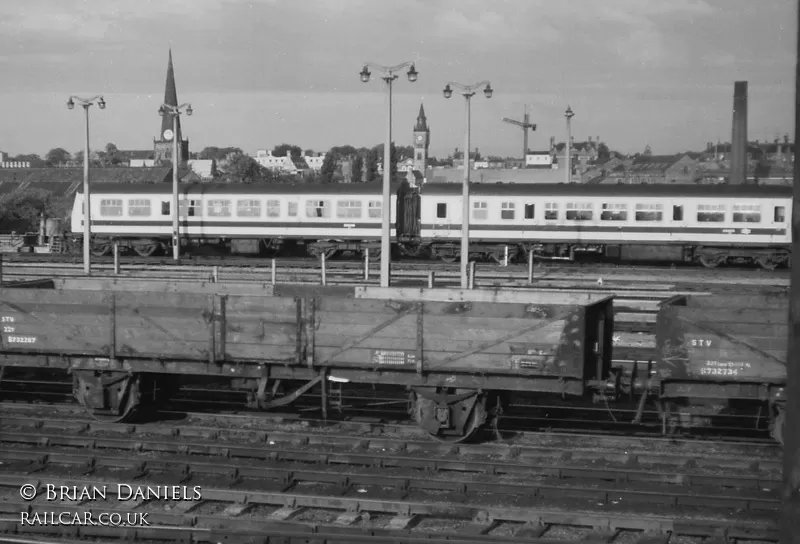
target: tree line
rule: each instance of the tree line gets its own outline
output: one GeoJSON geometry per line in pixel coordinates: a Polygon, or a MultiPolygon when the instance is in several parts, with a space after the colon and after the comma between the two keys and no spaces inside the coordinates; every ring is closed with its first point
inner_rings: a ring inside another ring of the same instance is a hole
{"type": "MultiPolygon", "coordinates": [[[[301,162],[304,156],[317,156],[313,149],[303,149],[298,145],[282,143],[273,147],[272,156],[288,156],[295,162],[302,173],[302,177],[272,170],[261,165],[238,147],[221,147],[209,146],[199,152],[191,154],[190,158],[205,160],[212,159],[216,161],[215,181],[237,183],[269,182],[288,183],[336,183],[340,182],[367,183],[381,180],[378,165],[383,162],[384,144],[379,144],[372,147],[355,147],[350,145],[334,146],[327,151],[321,169],[317,171],[303,168],[301,162]]],[[[50,167],[82,166],[84,161],[82,149],[72,154],[63,148],[59,147],[49,150],[43,159],[37,154],[22,154],[7,158],[11,161],[29,162],[31,167],[37,168],[50,167]]],[[[130,158],[113,143],[109,142],[102,150],[91,151],[89,159],[90,167],[108,167],[127,166],[130,158]]],[[[399,146],[392,144],[390,165],[392,180],[397,178],[397,162],[413,157],[415,149],[411,146],[399,146]]],[[[451,156],[443,159],[428,157],[427,162],[429,166],[453,167],[453,160],[463,160],[464,152],[456,149],[451,156]]],[[[598,162],[603,162],[612,156],[618,156],[617,152],[611,152],[605,144],[601,143],[598,148],[598,162]]],[[[477,149],[469,152],[470,159],[478,161],[482,158],[477,149]]],[[[507,159],[489,155],[488,161],[502,161],[507,159]]]]}

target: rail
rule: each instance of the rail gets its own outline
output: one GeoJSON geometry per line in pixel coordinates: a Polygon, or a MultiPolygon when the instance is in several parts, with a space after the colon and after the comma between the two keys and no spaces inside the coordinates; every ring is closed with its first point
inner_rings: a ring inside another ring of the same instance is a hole
{"type": "Polygon", "coordinates": [[[101,500],[62,502],[58,509],[75,513],[105,511],[146,513],[153,525],[270,531],[277,522],[286,522],[285,530],[314,518],[317,530],[325,531],[337,526],[351,537],[369,527],[382,529],[376,542],[406,534],[413,525],[457,540],[470,537],[492,543],[495,529],[505,529],[518,538],[537,538],[575,527],[595,533],[588,540],[624,541],[623,532],[644,544],[650,536],[640,531],[710,538],[722,533],[734,538],[777,541],[773,527],[780,511],[779,482],[773,453],[752,451],[729,460],[701,444],[668,457],[626,442],[626,454],[619,453],[620,443],[607,448],[577,437],[558,445],[485,449],[483,456],[475,446],[443,448],[397,436],[340,436],[336,434],[255,430],[244,420],[239,426],[193,428],[158,425],[112,429],[78,422],[45,421],[35,417],[4,421],[0,434],[0,456],[6,469],[0,479],[0,489],[11,494],[0,510],[3,521],[14,522],[10,515],[26,509],[30,515],[53,508],[44,500],[23,501],[14,495],[24,483],[40,491],[45,483],[83,489],[111,481],[135,488],[148,485],[198,486],[200,496],[171,501],[160,499],[107,503],[101,500]]]}
{"type": "MultiPolygon", "coordinates": [[[[119,263],[95,265],[91,277],[104,280],[147,280],[163,282],[240,283],[278,284],[287,283],[352,286],[357,285],[378,285],[378,277],[371,268],[331,267],[322,259],[319,267],[281,266],[273,259],[270,267],[229,267],[217,265],[163,265],[129,264],[123,269],[119,263]]],[[[488,287],[565,289],[590,291],[594,293],[619,294],[646,296],[697,294],[695,290],[676,290],[678,283],[673,279],[668,283],[661,277],[650,275],[619,274],[607,275],[605,279],[580,276],[544,276],[532,279],[520,272],[498,272],[491,269],[477,269],[474,265],[470,269],[470,288],[488,287]]],[[[68,263],[42,263],[0,262],[0,282],[20,282],[54,278],[63,279],[86,279],[81,265],[68,263]]],[[[455,270],[417,270],[400,269],[392,271],[393,284],[397,286],[420,286],[435,287],[456,286],[460,283],[459,272],[455,270]]],[[[718,281],[698,281],[693,284],[736,284],[737,280],[718,279],[718,281]]],[[[777,286],[776,278],[768,278],[761,285],[777,286]]],[[[756,279],[747,280],[749,285],[759,285],[756,279]]]]}

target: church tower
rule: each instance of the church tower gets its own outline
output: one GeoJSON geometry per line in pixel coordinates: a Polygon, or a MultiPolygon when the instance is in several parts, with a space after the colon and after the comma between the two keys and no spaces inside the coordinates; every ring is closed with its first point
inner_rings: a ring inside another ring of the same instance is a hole
{"type": "Polygon", "coordinates": [[[414,129],[414,152],[413,169],[419,171],[424,177],[426,172],[429,145],[430,141],[430,130],[426,118],[423,105],[421,104],[419,112],[414,129]]]}
{"type": "MultiPolygon", "coordinates": [[[[182,139],[182,134],[179,116],[177,120],[177,130],[173,135],[173,116],[165,112],[161,122],[161,130],[158,137],[154,139],[154,157],[156,165],[172,166],[174,139],[178,140],[178,165],[185,167],[189,158],[189,141],[182,139]]],[[[164,104],[178,107],[177,95],[171,50],[170,48],[164,99],[164,104]]]]}

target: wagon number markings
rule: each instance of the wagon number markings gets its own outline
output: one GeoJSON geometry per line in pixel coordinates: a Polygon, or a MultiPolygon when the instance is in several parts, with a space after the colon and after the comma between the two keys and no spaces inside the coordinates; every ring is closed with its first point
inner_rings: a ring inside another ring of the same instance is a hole
{"type": "MultiPolygon", "coordinates": [[[[20,343],[31,344],[36,342],[36,337],[24,336],[7,336],[7,343],[20,343]]],[[[15,317],[11,316],[0,316],[0,322],[5,323],[15,323],[16,321],[15,317]]],[[[14,333],[16,328],[13,326],[7,325],[3,325],[3,333],[14,333]]]]}
{"type": "MultiPolygon", "coordinates": [[[[15,323],[15,318],[12,316],[3,316],[0,318],[0,322],[5,323],[15,323]]],[[[11,333],[15,332],[15,326],[3,325],[3,332],[7,333],[11,333]]]]}

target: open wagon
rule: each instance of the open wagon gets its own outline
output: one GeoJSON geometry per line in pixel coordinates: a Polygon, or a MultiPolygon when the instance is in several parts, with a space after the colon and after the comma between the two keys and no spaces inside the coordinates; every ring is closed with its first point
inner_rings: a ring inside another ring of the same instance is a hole
{"type": "Polygon", "coordinates": [[[148,395],[150,381],[183,375],[217,376],[232,379],[252,391],[252,405],[265,409],[286,405],[317,386],[325,404],[328,381],[395,385],[407,388],[415,421],[431,434],[446,440],[462,440],[475,432],[493,411],[492,394],[503,390],[578,396],[607,391],[613,380],[610,369],[613,326],[612,297],[553,291],[432,289],[355,287],[323,288],[278,285],[253,287],[250,292],[206,293],[187,287],[187,292],[155,292],[118,290],[0,289],[0,317],[3,327],[0,360],[1,365],[67,368],[73,373],[76,397],[95,416],[116,421],[129,419],[142,404],[156,401],[148,395]],[[296,385],[279,395],[278,381],[296,385]]]}
{"type": "Polygon", "coordinates": [[[770,430],[777,440],[782,441],[783,434],[788,336],[788,298],[784,292],[756,295],[689,298],[683,306],[666,306],[659,313],[657,324],[658,374],[660,381],[660,396],[664,402],[681,405],[692,405],[695,412],[713,416],[735,405],[749,405],[768,408],[770,430]]]}

